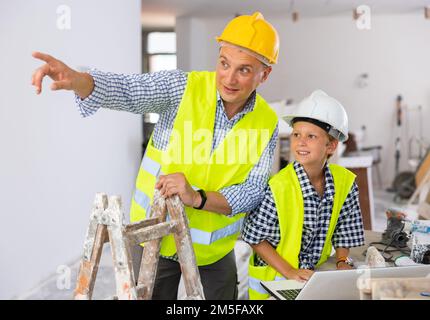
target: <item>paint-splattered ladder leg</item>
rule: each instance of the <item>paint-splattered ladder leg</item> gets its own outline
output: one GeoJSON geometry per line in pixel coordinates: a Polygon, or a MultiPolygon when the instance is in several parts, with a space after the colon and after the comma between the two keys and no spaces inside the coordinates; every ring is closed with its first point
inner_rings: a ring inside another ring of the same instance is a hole
{"type": "Polygon", "coordinates": [[[116,196],[111,196],[109,199],[109,205],[105,212],[108,220],[108,230],[112,253],[113,257],[117,292],[117,298],[121,300],[137,300],[137,295],[131,257],[130,247],[125,232],[125,228],[123,225],[123,217],[120,197],[116,196]]]}
{"type": "Polygon", "coordinates": [[[174,235],[178,256],[181,267],[182,274],[187,295],[187,299],[197,299],[195,300],[205,299],[202,285],[194,251],[188,222],[182,201],[180,200],[179,196],[176,195],[166,200],[167,209],[172,219],[177,220],[177,225],[176,232],[172,235],[174,235]]]}
{"type": "Polygon", "coordinates": [[[107,206],[107,196],[100,193],[96,195],[93,208],[90,219],[90,223],[88,228],[84,245],[84,252],[81,260],[76,287],[74,293],[74,299],[90,300],[92,296],[101,255],[102,253],[103,245],[107,240],[108,235],[107,232],[107,227],[101,223],[103,213],[107,206]]]}
{"type": "MultiPolygon", "coordinates": [[[[139,295],[142,299],[146,300],[150,300],[152,297],[155,280],[159,258],[159,254],[162,237],[145,243],[142,256],[140,267],[138,283],[138,288],[142,288],[143,292],[139,290],[139,295]]],[[[151,208],[152,218],[158,218],[158,222],[165,222],[167,213],[165,200],[160,194],[159,190],[155,190],[153,204],[151,208]]]]}

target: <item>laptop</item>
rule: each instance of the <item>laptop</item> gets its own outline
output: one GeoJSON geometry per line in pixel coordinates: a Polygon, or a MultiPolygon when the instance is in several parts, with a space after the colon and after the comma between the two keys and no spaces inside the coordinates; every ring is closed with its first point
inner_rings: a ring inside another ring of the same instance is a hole
{"type": "Polygon", "coordinates": [[[305,283],[293,280],[265,281],[260,282],[263,288],[275,298],[279,300],[356,300],[360,299],[360,294],[357,285],[357,280],[361,277],[386,278],[395,277],[425,277],[430,274],[430,265],[416,265],[412,266],[393,267],[373,268],[363,268],[347,270],[316,271],[309,280],[305,283]]]}

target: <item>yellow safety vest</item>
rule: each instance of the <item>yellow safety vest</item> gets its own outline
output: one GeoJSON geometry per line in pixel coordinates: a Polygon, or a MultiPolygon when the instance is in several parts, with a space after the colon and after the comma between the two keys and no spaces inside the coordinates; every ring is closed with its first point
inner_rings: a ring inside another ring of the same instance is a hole
{"type": "MultiPolygon", "coordinates": [[[[167,149],[163,151],[157,149],[153,146],[151,138],[142,161],[136,182],[136,187],[131,206],[130,219],[134,222],[150,217],[150,207],[152,203],[155,183],[158,175],[182,172],[194,188],[209,191],[218,191],[225,187],[243,183],[258,160],[270,140],[278,121],[276,114],[266,102],[257,94],[253,110],[245,115],[226,135],[211,154],[212,147],[217,99],[215,72],[190,72],[188,76],[187,84],[176,117],[167,149]]],[[[232,217],[212,212],[185,207],[198,266],[211,264],[219,260],[232,250],[238,237],[245,214],[241,213],[232,217]]],[[[165,256],[171,256],[177,252],[173,237],[170,235],[163,238],[160,253],[165,256]]]]}
{"type": "MultiPolygon", "coordinates": [[[[298,270],[304,217],[304,209],[303,196],[300,184],[292,162],[286,167],[270,179],[269,184],[275,203],[278,215],[280,230],[280,242],[276,249],[279,255],[290,264],[294,268],[298,270]]],[[[331,254],[332,248],[332,238],[342,206],[355,180],[355,175],[348,170],[338,165],[332,164],[328,165],[334,181],[335,192],[329,227],[321,256],[317,264],[318,267],[325,262],[331,254]]],[[[261,286],[260,281],[274,281],[286,279],[271,266],[254,266],[254,253],[250,256],[248,269],[249,273],[249,299],[265,299],[269,297],[267,291],[261,286]]]]}

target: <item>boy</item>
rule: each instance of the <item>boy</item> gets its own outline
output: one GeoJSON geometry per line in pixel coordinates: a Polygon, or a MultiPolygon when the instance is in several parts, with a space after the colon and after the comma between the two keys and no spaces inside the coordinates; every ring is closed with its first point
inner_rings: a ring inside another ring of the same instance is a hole
{"type": "Polygon", "coordinates": [[[355,175],[343,167],[333,164],[327,165],[327,161],[337,148],[338,141],[344,142],[348,137],[348,121],[346,112],[339,102],[322,91],[316,90],[299,104],[294,113],[282,118],[293,128],[290,141],[295,160],[270,179],[263,202],[246,218],[242,234],[243,240],[252,246],[254,251],[249,260],[249,291],[250,299],[264,299],[268,297],[267,292],[260,286],[260,281],[290,279],[305,281],[311,277],[314,269],[324,263],[330,255],[333,245],[336,249],[337,269],[352,269],[348,258],[349,248],[364,245],[364,234],[355,175]]]}

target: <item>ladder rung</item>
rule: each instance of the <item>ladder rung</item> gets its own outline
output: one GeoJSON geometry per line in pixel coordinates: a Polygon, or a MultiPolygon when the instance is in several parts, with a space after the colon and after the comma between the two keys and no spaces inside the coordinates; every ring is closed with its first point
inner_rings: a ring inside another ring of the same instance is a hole
{"type": "Polygon", "coordinates": [[[126,235],[129,241],[130,245],[138,244],[140,243],[149,241],[161,238],[173,232],[176,227],[177,223],[176,221],[169,221],[146,227],[140,230],[136,230],[126,233],[126,235]]]}
{"type": "Polygon", "coordinates": [[[160,222],[158,217],[154,218],[151,218],[143,220],[130,224],[126,225],[125,230],[126,234],[127,233],[140,229],[141,229],[145,227],[154,225],[159,223],[160,222]]]}
{"type": "MultiPolygon", "coordinates": [[[[157,224],[160,223],[160,218],[158,217],[154,218],[151,218],[139,221],[125,226],[125,233],[128,234],[136,231],[137,230],[147,227],[149,227],[157,224]]],[[[104,239],[104,243],[109,243],[109,238],[107,235],[104,239]]]]}

